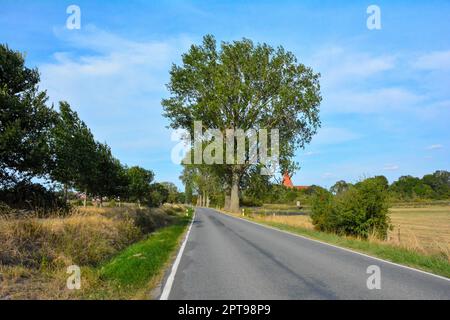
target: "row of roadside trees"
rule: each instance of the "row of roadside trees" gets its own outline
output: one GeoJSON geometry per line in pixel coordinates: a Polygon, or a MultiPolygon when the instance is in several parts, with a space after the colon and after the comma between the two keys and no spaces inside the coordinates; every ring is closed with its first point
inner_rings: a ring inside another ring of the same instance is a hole
{"type": "Polygon", "coordinates": [[[59,111],[47,104],[48,98],[46,92],[39,89],[39,70],[26,67],[24,57],[21,53],[11,49],[6,45],[0,45],[0,200],[11,206],[30,208],[41,202],[45,195],[53,207],[65,204],[70,190],[75,189],[93,197],[98,197],[101,201],[104,197],[121,199],[156,206],[170,199],[174,202],[178,201],[179,192],[174,185],[154,183],[154,172],[137,166],[127,167],[114,157],[108,145],[95,140],[91,131],[66,101],[59,102],[59,111]],[[37,181],[50,181],[62,187],[62,200],[38,184],[37,181]]]}

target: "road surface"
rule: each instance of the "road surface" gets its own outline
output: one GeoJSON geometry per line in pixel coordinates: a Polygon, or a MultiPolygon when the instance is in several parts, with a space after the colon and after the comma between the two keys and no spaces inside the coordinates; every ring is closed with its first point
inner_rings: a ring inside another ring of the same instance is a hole
{"type": "Polygon", "coordinates": [[[164,285],[170,299],[334,299],[450,299],[450,280],[399,266],[380,260],[272,229],[220,213],[212,209],[198,208],[185,246],[176,267],[172,271],[172,280],[164,285]],[[379,267],[381,289],[368,290],[367,281],[372,274],[367,274],[367,268],[374,265],[379,267]]]}

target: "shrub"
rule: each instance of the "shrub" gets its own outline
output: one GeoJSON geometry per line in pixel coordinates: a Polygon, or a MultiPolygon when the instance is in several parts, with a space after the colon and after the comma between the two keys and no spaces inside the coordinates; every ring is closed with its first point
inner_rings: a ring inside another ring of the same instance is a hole
{"type": "Polygon", "coordinates": [[[314,225],[318,230],[366,238],[370,235],[373,234],[379,238],[386,238],[389,227],[388,206],[388,193],[386,185],[380,179],[374,178],[370,178],[356,184],[338,196],[334,196],[327,191],[323,190],[317,191],[313,197],[311,218],[314,225]]]}
{"type": "Polygon", "coordinates": [[[27,181],[23,181],[10,188],[0,190],[0,201],[2,201],[12,208],[15,209],[22,209],[32,211],[40,214],[44,216],[55,211],[66,214],[70,211],[70,206],[61,199],[58,196],[55,192],[48,190],[40,184],[32,183],[27,181]]]}
{"type": "Polygon", "coordinates": [[[322,231],[331,232],[335,231],[337,223],[337,218],[334,200],[333,195],[325,189],[317,189],[312,197],[311,210],[311,215],[310,215],[312,222],[316,229],[322,231]]]}
{"type": "Polygon", "coordinates": [[[255,198],[249,197],[243,197],[243,199],[241,201],[241,206],[248,207],[259,207],[263,205],[263,202],[260,200],[255,198]]]}

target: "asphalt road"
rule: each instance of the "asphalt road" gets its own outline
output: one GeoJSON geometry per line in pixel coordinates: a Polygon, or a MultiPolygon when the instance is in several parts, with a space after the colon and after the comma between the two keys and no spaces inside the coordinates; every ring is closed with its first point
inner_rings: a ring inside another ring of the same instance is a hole
{"type": "Polygon", "coordinates": [[[175,299],[364,299],[450,299],[450,280],[441,278],[331,246],[278,231],[222,214],[212,209],[198,208],[192,227],[174,277],[168,298],[175,299]],[[367,281],[371,274],[367,274],[367,268],[374,265],[379,267],[381,289],[368,290],[367,281]]]}

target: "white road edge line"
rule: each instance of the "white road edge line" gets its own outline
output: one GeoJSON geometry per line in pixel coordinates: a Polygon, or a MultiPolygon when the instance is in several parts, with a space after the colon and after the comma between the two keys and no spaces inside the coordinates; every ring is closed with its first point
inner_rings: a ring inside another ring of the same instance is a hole
{"type": "Polygon", "coordinates": [[[160,300],[168,300],[172,287],[175,276],[182,256],[193,224],[196,214],[194,210],[194,214],[192,218],[191,222],[184,240],[180,248],[175,261],[172,267],[171,272],[164,286],[163,291],[160,297],[160,300]]]}
{"type": "Polygon", "coordinates": [[[218,211],[214,209],[211,209],[217,212],[225,214],[229,217],[245,221],[265,228],[270,229],[297,237],[299,237],[311,241],[319,243],[349,252],[363,256],[369,258],[376,260],[399,267],[407,269],[421,273],[441,279],[445,280],[450,282],[450,278],[448,278],[428,272],[396,263],[386,260],[369,255],[346,248],[335,245],[311,238],[273,227],[245,219],[231,215],[222,211],[218,211]]]}

